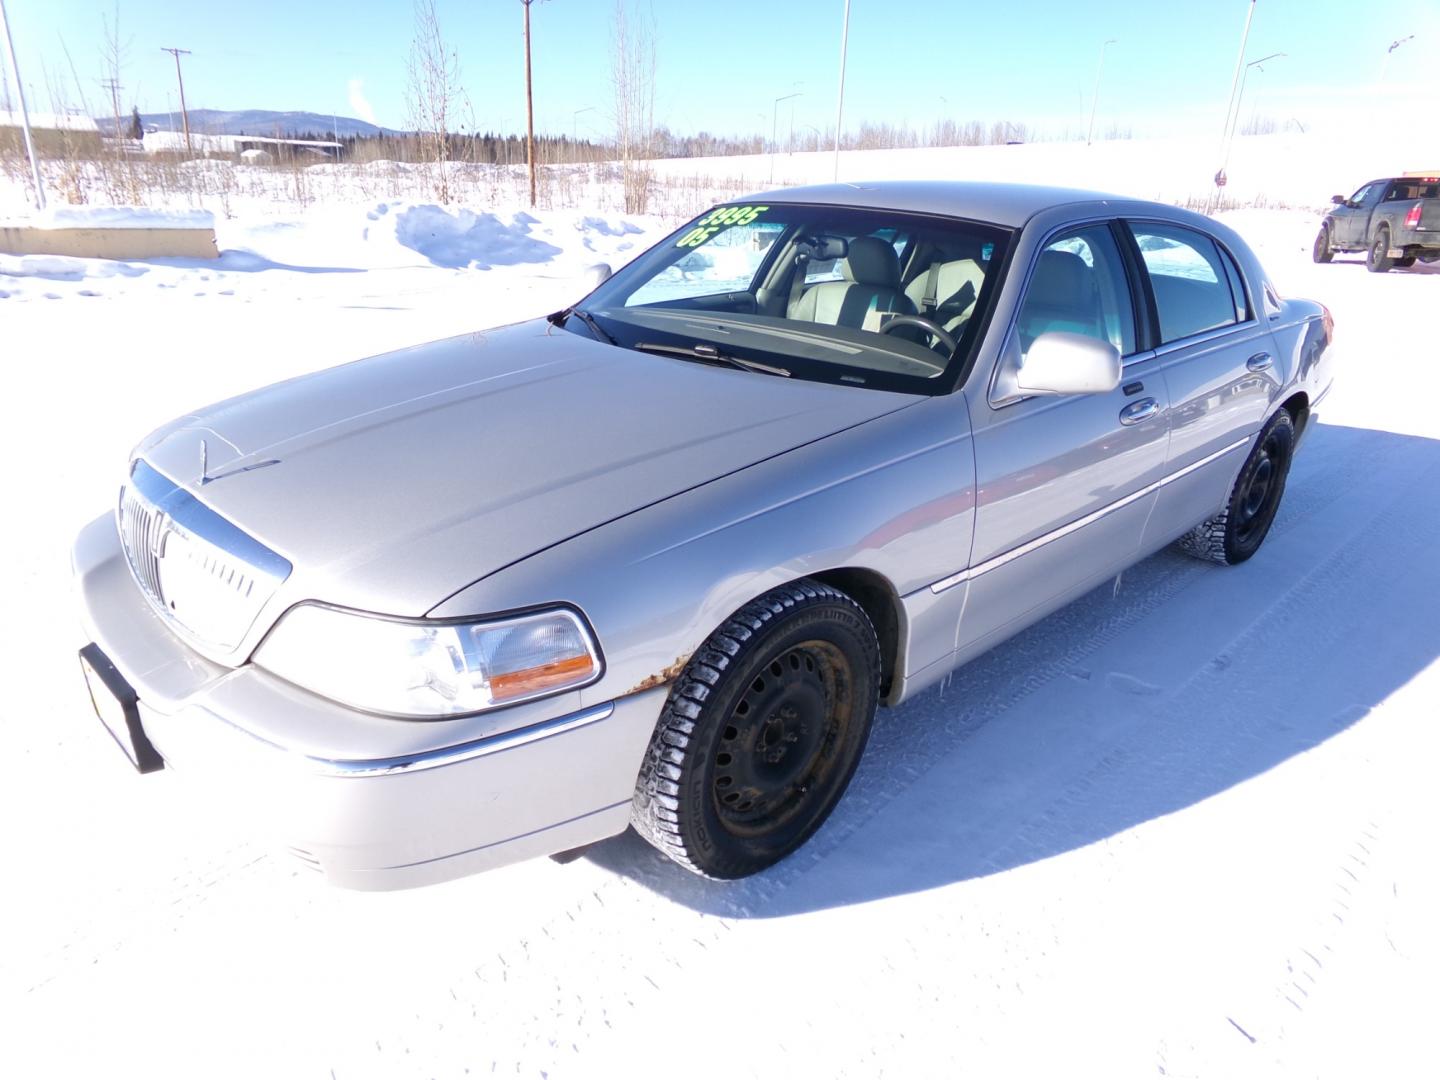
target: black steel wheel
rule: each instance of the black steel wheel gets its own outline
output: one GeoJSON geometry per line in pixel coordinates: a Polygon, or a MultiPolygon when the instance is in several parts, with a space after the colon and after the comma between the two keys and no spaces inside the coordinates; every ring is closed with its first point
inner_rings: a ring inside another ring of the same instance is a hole
{"type": "Polygon", "coordinates": [[[671,690],[638,778],[631,816],[638,833],[681,865],[711,878],[734,879],[760,871],[796,850],[818,829],[839,801],[862,754],[878,700],[880,663],[876,633],[862,608],[844,593],[807,578],[766,594],[734,614],[689,661],[671,690]]]}
{"type": "Polygon", "coordinates": [[[1375,239],[1368,252],[1366,264],[1369,271],[1377,273],[1389,272],[1394,262],[1388,256],[1390,240],[1388,230],[1382,226],[1377,232],[1375,239]]]}
{"type": "Polygon", "coordinates": [[[1312,251],[1312,258],[1315,263],[1328,263],[1332,261],[1334,252],[1330,244],[1329,230],[1328,225],[1322,225],[1317,234],[1312,251]]]}
{"type": "Polygon", "coordinates": [[[1244,562],[1254,555],[1266,538],[1279,509],[1293,453],[1295,429],[1291,414],[1281,409],[1265,426],[1237,478],[1226,506],[1220,514],[1204,522],[1178,541],[1180,549],[1196,557],[1228,565],[1244,562]]]}

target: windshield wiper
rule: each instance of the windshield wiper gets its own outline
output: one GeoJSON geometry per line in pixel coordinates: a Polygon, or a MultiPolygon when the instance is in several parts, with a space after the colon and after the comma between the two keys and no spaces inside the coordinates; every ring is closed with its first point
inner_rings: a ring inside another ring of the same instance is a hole
{"type": "Polygon", "coordinates": [[[556,326],[563,326],[567,319],[572,316],[578,319],[592,334],[596,339],[613,346],[618,344],[615,339],[602,328],[594,317],[583,310],[576,307],[570,307],[547,316],[547,321],[556,326]]]}
{"type": "Polygon", "coordinates": [[[632,347],[636,350],[696,359],[707,362],[727,364],[742,370],[784,377],[791,377],[791,371],[785,368],[766,364],[722,353],[714,345],[698,344],[691,346],[674,346],[654,343],[638,342],[632,347]]]}

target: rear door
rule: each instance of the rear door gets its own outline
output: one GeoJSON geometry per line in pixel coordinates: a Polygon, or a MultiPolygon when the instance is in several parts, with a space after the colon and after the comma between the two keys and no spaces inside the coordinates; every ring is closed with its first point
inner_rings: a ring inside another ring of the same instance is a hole
{"type": "Polygon", "coordinates": [[[1171,408],[1169,444],[1165,476],[1145,538],[1146,549],[1161,547],[1219,509],[1228,495],[1249,443],[1266,416],[1279,381],[1275,371],[1278,355],[1267,326],[1260,317],[1261,297],[1250,294],[1235,258],[1211,237],[1196,230],[1167,223],[1135,220],[1126,223],[1135,245],[1154,316],[1152,331],[1157,342],[1156,366],[1166,386],[1171,408]]]}
{"type": "Polygon", "coordinates": [[[1111,221],[1066,227],[1046,238],[1029,272],[1028,282],[988,392],[971,398],[977,478],[976,528],[967,579],[970,590],[961,620],[958,646],[963,654],[972,656],[1116,573],[1135,559],[1165,463],[1168,399],[1154,354],[1137,350],[1136,295],[1121,244],[1111,221]],[[1077,333],[1114,343],[1124,359],[1122,385],[1108,393],[1027,397],[1006,385],[1007,373],[1017,370],[1034,339],[1049,330],[1077,333]]]}

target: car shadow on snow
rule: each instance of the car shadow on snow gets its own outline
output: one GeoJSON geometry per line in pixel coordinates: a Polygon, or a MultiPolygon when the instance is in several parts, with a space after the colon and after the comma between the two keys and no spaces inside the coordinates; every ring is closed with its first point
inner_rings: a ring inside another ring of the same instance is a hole
{"type": "Polygon", "coordinates": [[[1434,545],[1440,522],[1440,441],[1319,424],[1296,459],[1280,516],[1262,552],[1239,568],[1212,567],[1171,551],[1159,553],[960,670],[948,683],[878,715],[869,748],[849,790],[830,820],[798,853],[762,874],[735,883],[708,882],[670,863],[631,832],[593,847],[586,858],[693,909],[728,917],[773,917],[881,899],[987,876],[1071,851],[1186,808],[1277,767],[1345,730],[1440,656],[1440,620],[1433,614],[1440,578],[1434,545]]]}

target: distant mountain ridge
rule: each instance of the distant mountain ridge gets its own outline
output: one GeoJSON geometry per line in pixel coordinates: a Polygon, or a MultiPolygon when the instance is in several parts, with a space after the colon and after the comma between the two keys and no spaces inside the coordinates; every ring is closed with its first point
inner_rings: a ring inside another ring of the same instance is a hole
{"type": "MultiPolygon", "coordinates": [[[[300,111],[190,109],[188,113],[190,127],[193,132],[212,134],[293,137],[307,132],[322,135],[357,136],[398,135],[404,132],[378,126],[359,119],[300,111]]],[[[148,131],[152,127],[162,130],[183,131],[183,123],[179,112],[141,113],[141,122],[148,131]]],[[[114,119],[108,116],[95,118],[98,126],[107,133],[114,127],[114,119]]],[[[129,126],[129,115],[121,115],[122,130],[129,126]]]]}

